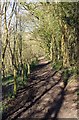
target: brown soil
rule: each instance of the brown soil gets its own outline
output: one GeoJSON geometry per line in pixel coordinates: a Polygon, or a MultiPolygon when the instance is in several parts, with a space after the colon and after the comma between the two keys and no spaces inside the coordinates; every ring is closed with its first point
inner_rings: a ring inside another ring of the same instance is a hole
{"type": "Polygon", "coordinates": [[[23,89],[19,90],[15,99],[8,101],[7,104],[9,107],[5,112],[4,110],[3,116],[3,120],[17,120],[21,118],[25,118],[25,120],[29,119],[32,120],[36,118],[43,120],[49,120],[50,118],[54,119],[59,118],[77,118],[77,93],[76,95],[77,87],[77,81],[73,78],[74,79],[73,82],[68,82],[67,86],[64,86],[63,81],[62,75],[62,71],[61,70],[57,71],[53,71],[50,64],[46,62],[47,63],[42,63],[36,67],[36,68],[31,74],[28,80],[27,86],[23,89]]]}

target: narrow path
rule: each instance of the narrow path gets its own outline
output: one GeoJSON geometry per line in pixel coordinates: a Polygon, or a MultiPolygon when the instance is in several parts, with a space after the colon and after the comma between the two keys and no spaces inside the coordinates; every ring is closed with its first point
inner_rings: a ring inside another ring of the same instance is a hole
{"type": "Polygon", "coordinates": [[[48,120],[51,118],[55,119],[58,118],[77,118],[77,97],[76,93],[77,87],[77,83],[75,79],[73,82],[73,84],[71,83],[66,86],[66,89],[63,85],[62,75],[62,71],[53,71],[50,64],[46,62],[44,63],[42,63],[36,67],[36,69],[32,72],[30,77],[28,81],[29,81],[26,87],[18,92],[18,93],[17,97],[13,100],[8,102],[9,108],[3,115],[3,119],[6,120],[17,120],[21,118],[23,119],[23,118],[27,119],[29,118],[32,120],[33,118],[37,118],[43,120],[48,120]]]}

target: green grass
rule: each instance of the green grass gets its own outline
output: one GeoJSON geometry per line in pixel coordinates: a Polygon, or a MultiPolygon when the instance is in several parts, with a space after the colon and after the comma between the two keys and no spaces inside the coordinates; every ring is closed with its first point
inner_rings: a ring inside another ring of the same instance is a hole
{"type": "Polygon", "coordinates": [[[62,62],[60,61],[58,62],[53,64],[52,68],[55,70],[57,70],[58,71],[61,67],[62,69],[62,62]]]}

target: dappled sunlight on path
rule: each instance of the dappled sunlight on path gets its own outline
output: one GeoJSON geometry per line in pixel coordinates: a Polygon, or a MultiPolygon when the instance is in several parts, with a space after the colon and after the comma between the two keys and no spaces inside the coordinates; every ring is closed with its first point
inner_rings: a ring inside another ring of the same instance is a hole
{"type": "Polygon", "coordinates": [[[6,120],[18,120],[16,119],[20,118],[24,119],[23,118],[27,119],[29,118],[31,119],[36,118],[40,118],[44,120],[51,118],[56,119],[57,117],[61,118],[63,117],[65,118],[66,116],[72,118],[72,117],[76,118],[77,116],[76,105],[77,105],[76,101],[74,104],[74,102],[77,98],[77,94],[76,96],[75,92],[73,93],[74,92],[76,88],[76,82],[74,82],[75,88],[69,94],[69,88],[72,86],[64,86],[62,78],[62,71],[54,71],[51,69],[51,65],[48,63],[41,63],[43,64],[37,66],[35,70],[31,73],[27,86],[23,90],[19,91],[18,92],[17,98],[15,98],[15,101],[12,101],[11,104],[10,108],[7,113],[7,115],[5,112],[4,120],[6,117],[6,120]],[[73,114],[74,111],[74,116],[73,114]],[[14,107],[15,105],[15,109],[14,107]],[[69,112],[70,111],[72,112],[69,112]]]}

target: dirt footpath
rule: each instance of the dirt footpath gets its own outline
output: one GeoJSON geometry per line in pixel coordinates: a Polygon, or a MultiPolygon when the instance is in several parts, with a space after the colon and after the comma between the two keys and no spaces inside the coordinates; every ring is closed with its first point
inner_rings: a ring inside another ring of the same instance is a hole
{"type": "Polygon", "coordinates": [[[8,101],[9,108],[6,112],[5,110],[5,114],[3,114],[3,120],[17,120],[21,118],[25,118],[25,120],[29,118],[31,120],[37,118],[43,120],[49,120],[50,118],[54,119],[59,118],[77,118],[77,82],[74,78],[73,76],[72,80],[73,78],[73,82],[71,81],[68,83],[66,87],[64,87],[63,82],[62,73],[61,69],[60,71],[53,71],[49,63],[45,63],[41,64],[32,72],[30,77],[28,81],[29,81],[26,87],[23,89],[19,91],[17,96],[14,100],[10,101],[8,101]]]}

